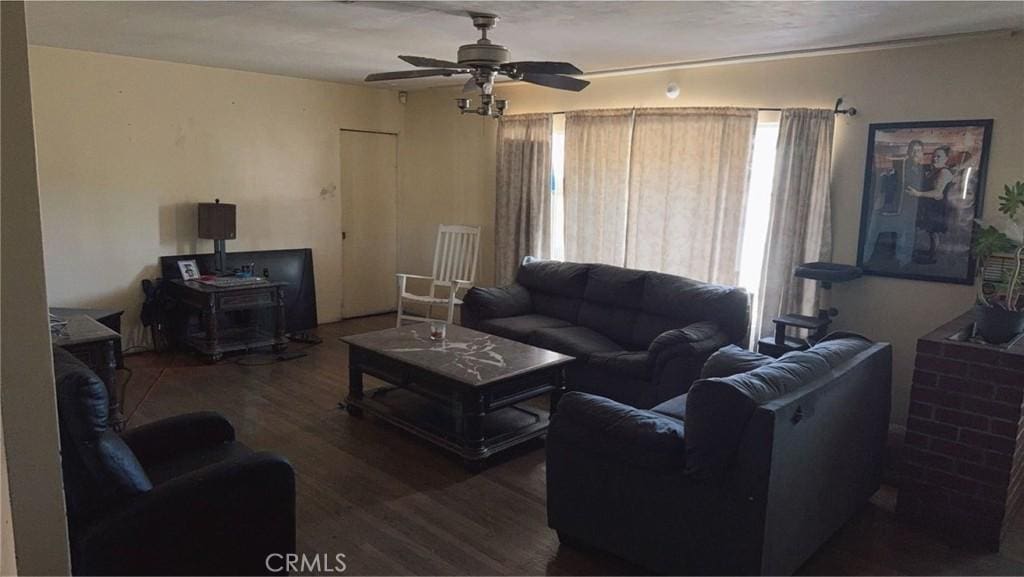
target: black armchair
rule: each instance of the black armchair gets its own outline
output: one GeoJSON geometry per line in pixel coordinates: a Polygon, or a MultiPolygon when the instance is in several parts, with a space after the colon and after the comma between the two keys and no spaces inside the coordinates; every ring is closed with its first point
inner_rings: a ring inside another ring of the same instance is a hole
{"type": "Polygon", "coordinates": [[[714,354],[703,375],[687,392],[645,411],[596,395],[574,392],[564,394],[552,419],[546,441],[548,522],[563,543],[608,551],[661,574],[790,575],[876,492],[881,481],[890,408],[891,378],[891,346],[838,332],[808,349],[773,360],[732,346],[714,354]]]}
{"type": "Polygon", "coordinates": [[[255,452],[235,440],[234,428],[220,415],[210,412],[181,415],[136,428],[119,436],[107,428],[107,399],[104,384],[78,360],[62,349],[54,349],[62,448],[62,463],[68,507],[73,569],[75,574],[105,575],[122,574],[270,574],[265,562],[270,553],[286,554],[295,552],[295,488],[293,468],[284,458],[273,454],[255,452]]]}

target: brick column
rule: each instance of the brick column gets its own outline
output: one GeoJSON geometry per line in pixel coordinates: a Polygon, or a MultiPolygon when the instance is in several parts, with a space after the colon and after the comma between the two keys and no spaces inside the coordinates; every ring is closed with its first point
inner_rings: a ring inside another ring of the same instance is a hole
{"type": "Polygon", "coordinates": [[[938,530],[957,543],[997,548],[1005,520],[1024,497],[1024,424],[1021,417],[1024,400],[1024,338],[1007,348],[949,339],[967,329],[973,320],[971,314],[965,314],[919,340],[912,386],[897,514],[906,521],[938,530]]]}

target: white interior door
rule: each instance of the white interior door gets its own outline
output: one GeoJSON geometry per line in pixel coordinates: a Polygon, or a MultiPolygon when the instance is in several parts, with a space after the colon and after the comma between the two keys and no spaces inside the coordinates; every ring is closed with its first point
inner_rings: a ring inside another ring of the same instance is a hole
{"type": "Polygon", "coordinates": [[[396,306],[397,226],[397,135],[341,130],[341,144],[342,246],[342,317],[349,318],[394,311],[396,306]]]}

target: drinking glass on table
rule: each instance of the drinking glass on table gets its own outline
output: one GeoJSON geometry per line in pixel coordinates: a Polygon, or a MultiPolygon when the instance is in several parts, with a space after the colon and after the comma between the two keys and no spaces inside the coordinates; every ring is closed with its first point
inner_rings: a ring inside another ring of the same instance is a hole
{"type": "Polygon", "coordinates": [[[430,321],[429,326],[430,336],[431,340],[440,341],[445,339],[446,335],[446,323],[441,321],[430,321]]]}

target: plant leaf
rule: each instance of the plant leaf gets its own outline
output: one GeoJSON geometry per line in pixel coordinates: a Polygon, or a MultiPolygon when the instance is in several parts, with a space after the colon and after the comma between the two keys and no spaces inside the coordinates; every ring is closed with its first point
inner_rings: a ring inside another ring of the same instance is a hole
{"type": "Polygon", "coordinates": [[[1013,185],[1004,185],[1004,194],[998,197],[1000,201],[999,211],[1007,215],[1011,218],[1015,218],[1018,210],[1024,207],[1024,182],[1018,181],[1013,185]]]}
{"type": "Polygon", "coordinates": [[[980,225],[975,237],[973,249],[976,257],[984,261],[994,254],[1008,252],[1015,250],[1018,246],[1007,235],[997,229],[993,226],[989,225],[982,227],[980,225]]]}

